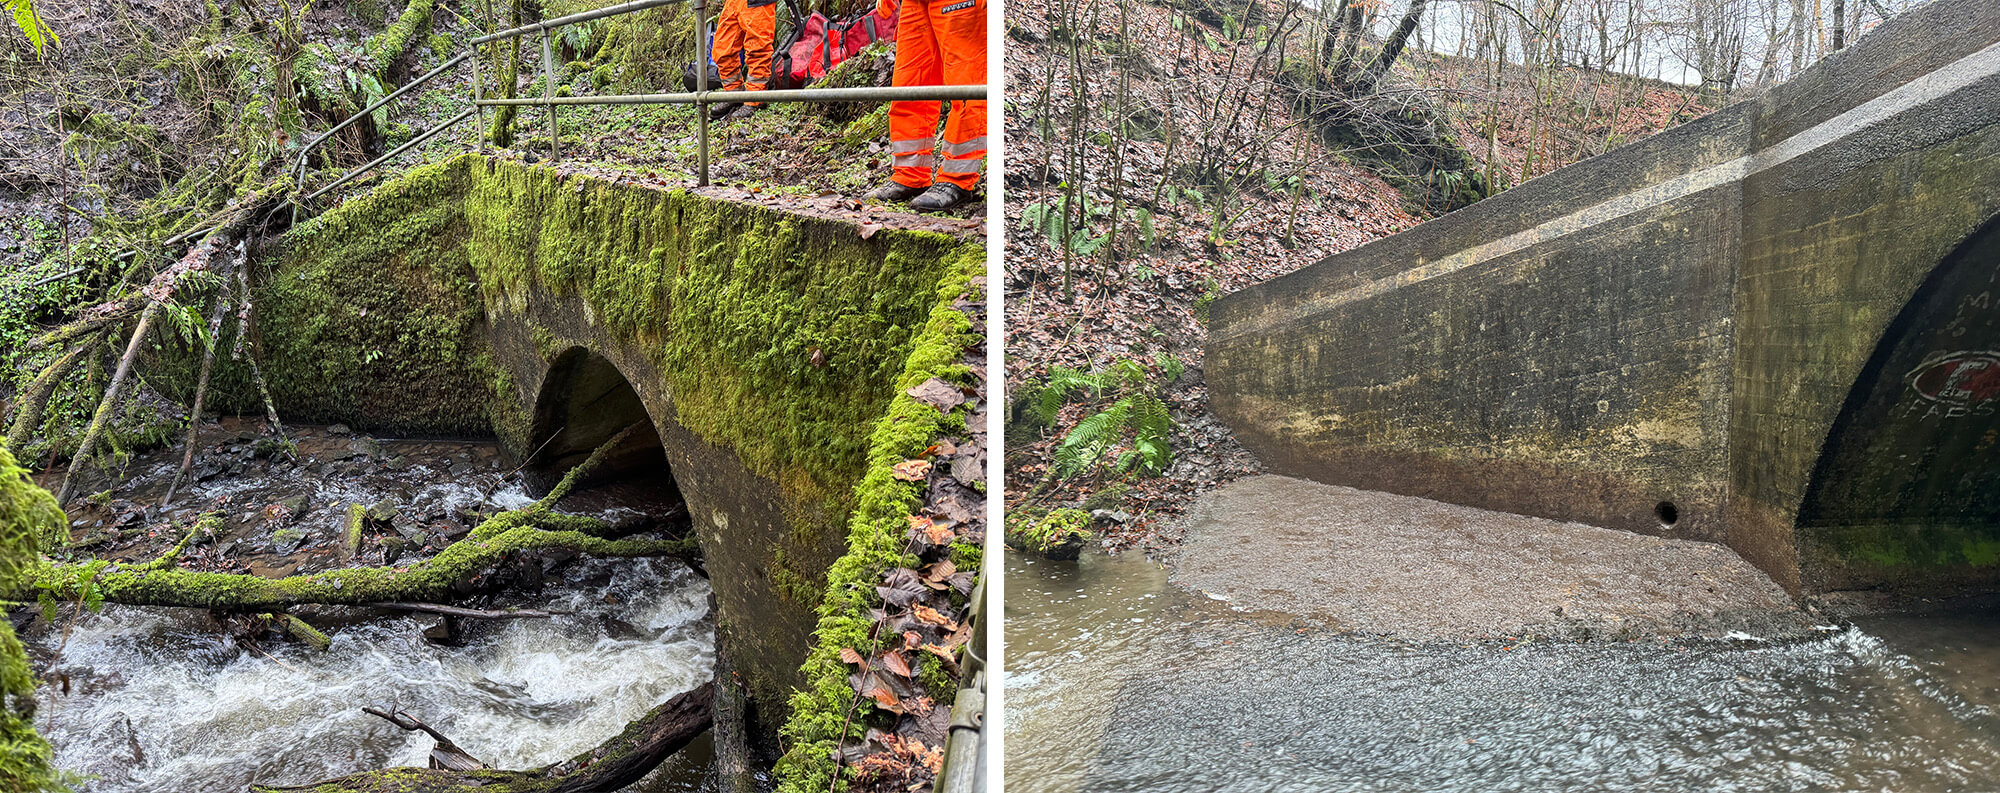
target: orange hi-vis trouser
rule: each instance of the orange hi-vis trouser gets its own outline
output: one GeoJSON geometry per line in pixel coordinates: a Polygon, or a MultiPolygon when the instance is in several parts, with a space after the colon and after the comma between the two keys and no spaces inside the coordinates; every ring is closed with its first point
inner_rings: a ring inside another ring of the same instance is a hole
{"type": "MultiPolygon", "coordinates": [[[[898,21],[894,86],[985,83],[986,49],[986,0],[902,0],[898,21]]],[[[934,153],[933,140],[942,108],[940,101],[892,101],[889,114],[891,146],[895,182],[911,187],[924,187],[933,183],[932,170],[937,169],[936,179],[971,191],[976,188],[986,152],[986,101],[954,101],[945,130],[943,151],[934,153]]],[[[878,9],[887,14],[895,0],[878,0],[878,9]]]]}
{"type": "MultiPolygon", "coordinates": [[[[777,0],[725,0],[714,37],[713,55],[724,90],[766,90],[771,82],[777,13],[777,0]]],[[[762,105],[756,102],[745,102],[752,106],[762,105]]]]}

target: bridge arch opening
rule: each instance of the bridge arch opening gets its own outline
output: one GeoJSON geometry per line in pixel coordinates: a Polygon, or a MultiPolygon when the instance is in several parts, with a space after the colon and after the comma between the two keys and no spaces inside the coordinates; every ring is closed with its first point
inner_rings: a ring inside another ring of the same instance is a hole
{"type": "Polygon", "coordinates": [[[540,495],[617,434],[636,423],[644,426],[608,455],[578,484],[578,489],[613,489],[619,501],[642,499],[658,508],[678,507],[682,500],[654,423],[636,389],[610,360],[584,347],[574,347],[557,356],[543,382],[535,404],[529,441],[530,457],[523,471],[531,490],[540,495]]]}
{"type": "Polygon", "coordinates": [[[1841,588],[1844,570],[1897,571],[1913,585],[1969,576],[1993,579],[2000,573],[2000,305],[2000,215],[1989,219],[1939,263],[1887,327],[1853,385],[1824,443],[1801,502],[1797,525],[1803,564],[1819,564],[1830,588],[1841,588]]]}

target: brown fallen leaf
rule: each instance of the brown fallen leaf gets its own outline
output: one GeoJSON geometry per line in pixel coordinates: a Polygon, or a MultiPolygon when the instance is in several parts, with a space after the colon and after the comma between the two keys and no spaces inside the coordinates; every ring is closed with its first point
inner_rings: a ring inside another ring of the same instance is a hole
{"type": "Polygon", "coordinates": [[[960,626],[956,623],[935,609],[924,605],[919,604],[912,607],[912,616],[920,622],[939,626],[949,630],[957,631],[960,626]]]}
{"type": "Polygon", "coordinates": [[[892,469],[894,478],[904,481],[921,481],[926,478],[931,467],[931,463],[924,460],[906,460],[905,462],[897,464],[892,469]]]}
{"type": "Polygon", "coordinates": [[[852,648],[842,648],[840,651],[840,657],[844,663],[855,665],[865,665],[865,660],[862,655],[852,648]]]}
{"type": "Polygon", "coordinates": [[[880,658],[885,669],[904,678],[911,678],[913,673],[909,664],[903,657],[899,651],[892,650],[883,654],[880,658]]]}
{"type": "Polygon", "coordinates": [[[918,401],[936,408],[943,413],[947,413],[964,402],[964,395],[957,387],[939,378],[933,377],[920,384],[907,390],[907,394],[918,401]]]}
{"type": "Polygon", "coordinates": [[[880,708],[899,714],[903,713],[904,709],[895,694],[883,687],[876,687],[870,694],[880,708]]]}
{"type": "Polygon", "coordinates": [[[859,236],[863,239],[869,239],[883,228],[882,224],[876,223],[862,223],[859,228],[859,236]]]}
{"type": "Polygon", "coordinates": [[[957,662],[956,654],[953,650],[943,646],[932,644],[924,644],[921,649],[940,659],[947,674],[954,678],[960,676],[960,668],[957,662]]]}

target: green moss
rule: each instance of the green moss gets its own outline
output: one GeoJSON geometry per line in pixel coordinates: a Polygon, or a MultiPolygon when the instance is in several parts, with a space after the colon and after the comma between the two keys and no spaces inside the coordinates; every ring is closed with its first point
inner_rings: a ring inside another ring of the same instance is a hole
{"type": "MultiPolygon", "coordinates": [[[[51,748],[34,730],[35,685],[25,652],[7,620],[0,620],[0,790],[32,791],[64,789],[51,766],[51,748]]],[[[15,589],[34,568],[38,553],[66,532],[67,520],[51,495],[33,483],[5,449],[0,449],[0,588],[15,589]]]]}
{"type": "MultiPolygon", "coordinates": [[[[839,655],[843,647],[868,647],[877,582],[887,569],[913,562],[902,554],[909,516],[921,506],[923,486],[894,478],[892,466],[919,455],[937,435],[953,425],[963,426],[965,406],[947,417],[903,392],[935,376],[968,384],[971,376],[961,359],[966,346],[978,338],[965,315],[951,307],[956,298],[968,289],[971,275],[983,271],[983,251],[969,247],[950,255],[953,275],[938,289],[929,319],[894,386],[896,394],[886,415],[877,420],[869,444],[867,468],[856,490],[856,506],[849,521],[848,552],[829,569],[813,648],[802,669],[808,684],[791,699],[792,715],[781,731],[788,749],[777,765],[781,792],[794,793],[827,790],[837,770],[830,758],[846,724],[846,738],[861,738],[866,719],[846,720],[846,715],[855,698],[839,655]]],[[[963,570],[978,571],[980,562],[976,547],[953,548],[954,558],[963,570]]],[[[948,704],[952,688],[947,681],[932,688],[948,704]]],[[[943,674],[925,667],[930,678],[943,674]]],[[[862,703],[863,715],[875,706],[862,703]]]]}
{"type": "Polygon", "coordinates": [[[429,22],[437,0],[411,0],[395,23],[380,34],[370,39],[365,46],[365,52],[375,64],[378,73],[387,69],[390,64],[402,56],[410,43],[429,22]]]}
{"type": "MultiPolygon", "coordinates": [[[[275,402],[288,417],[309,422],[342,422],[361,428],[427,434],[479,434],[493,423],[478,407],[492,403],[490,358],[478,326],[483,311],[465,250],[466,226],[461,207],[464,165],[454,161],[424,166],[300,225],[285,236],[283,249],[264,265],[255,294],[258,354],[275,402]]],[[[222,411],[261,412],[246,366],[218,358],[211,399],[222,411]]],[[[165,379],[187,390],[200,358],[187,354],[166,371],[165,379]]],[[[235,345],[233,328],[225,331],[224,348],[235,345]]]]}
{"type": "Polygon", "coordinates": [[[1042,513],[1031,511],[1013,510],[1008,514],[1006,535],[1009,545],[1038,554],[1047,555],[1077,548],[1091,538],[1089,513],[1079,509],[1057,509],[1042,513]]]}
{"type": "Polygon", "coordinates": [[[982,258],[983,252],[941,235],[903,232],[859,241],[849,224],[802,218],[773,210],[559,174],[549,169],[505,165],[470,169],[464,214],[472,231],[467,246],[489,312],[524,313],[533,292],[583,298],[598,328],[613,338],[646,348],[674,395],[676,419],[706,442],[733,450],[750,471],[779,483],[790,503],[831,505],[795,516],[825,524],[818,536],[837,530],[867,450],[865,429],[878,414],[909,351],[929,293],[959,257],[982,258]],[[813,365],[814,349],[824,353],[824,367],[813,365]]]}

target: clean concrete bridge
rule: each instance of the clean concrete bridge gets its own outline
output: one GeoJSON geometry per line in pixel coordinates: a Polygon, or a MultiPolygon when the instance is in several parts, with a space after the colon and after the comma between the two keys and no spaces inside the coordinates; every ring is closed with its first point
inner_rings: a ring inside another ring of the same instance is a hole
{"type": "Polygon", "coordinates": [[[2000,273],[2000,2],[1937,0],[1905,13],[1785,84],[1646,140],[1553,172],[1460,211],[1219,299],[1215,305],[1205,368],[1217,411],[1274,472],[1645,533],[1727,543],[1796,595],[1879,587],[1915,594],[1989,589],[2000,580],[2000,273]]]}

